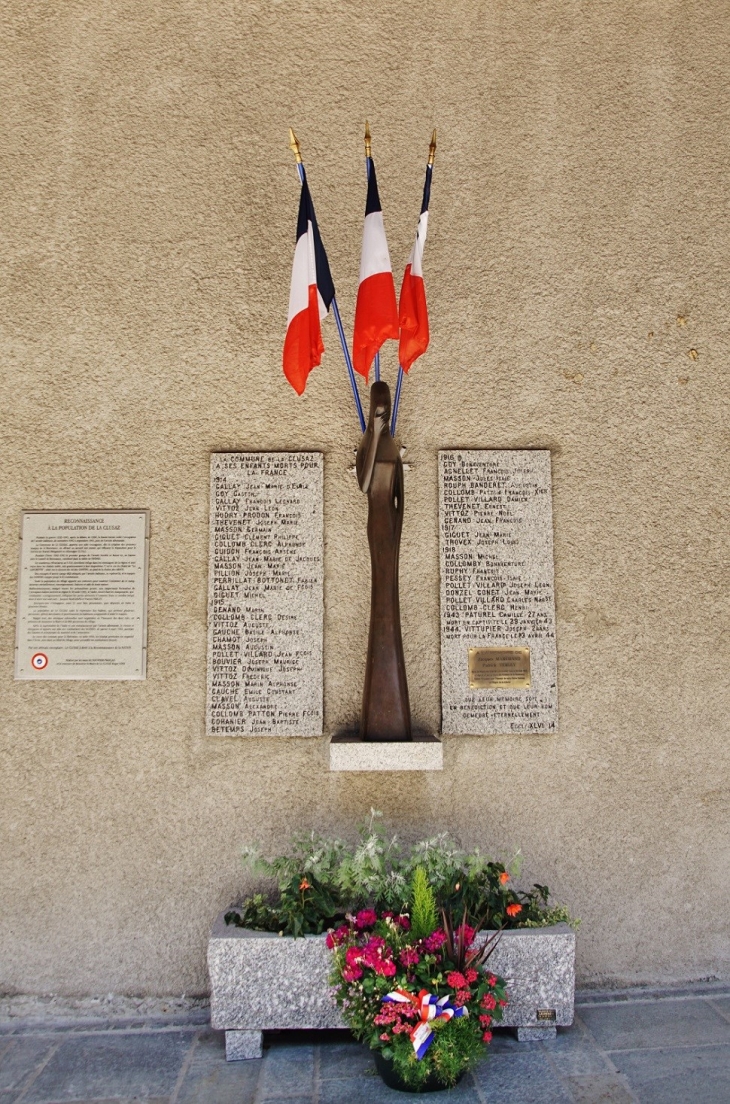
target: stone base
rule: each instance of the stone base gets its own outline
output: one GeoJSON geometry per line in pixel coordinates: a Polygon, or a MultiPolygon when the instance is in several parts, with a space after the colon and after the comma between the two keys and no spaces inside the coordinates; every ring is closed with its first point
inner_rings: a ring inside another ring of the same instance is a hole
{"type": "Polygon", "coordinates": [[[526,1027],[518,1026],[516,1030],[518,1042],[545,1041],[554,1040],[557,1036],[557,1029],[553,1026],[526,1027]]]}
{"type": "Polygon", "coordinates": [[[233,1061],[257,1059],[262,1057],[262,1043],[263,1035],[261,1031],[238,1030],[225,1030],[226,1061],[233,1061]]]}
{"type": "Polygon", "coordinates": [[[363,741],[358,736],[344,735],[334,735],[328,746],[329,770],[334,771],[434,771],[443,769],[443,745],[435,736],[416,737],[410,742],[386,742],[380,743],[363,741]]]}
{"type": "MultiPolygon", "coordinates": [[[[323,935],[294,938],[226,926],[221,912],[213,927],[208,946],[208,965],[211,989],[211,1027],[225,1031],[228,1058],[259,1057],[261,1031],[269,1030],[342,1028],[346,1026],[328,983],[333,961],[323,935]]],[[[574,989],[575,933],[565,924],[547,928],[505,930],[488,962],[489,970],[505,978],[509,1000],[500,1026],[517,1028],[519,1041],[555,1039],[555,1026],[569,1026],[574,1020],[574,989]]],[[[478,933],[477,942],[487,938],[487,933],[478,933]]]]}

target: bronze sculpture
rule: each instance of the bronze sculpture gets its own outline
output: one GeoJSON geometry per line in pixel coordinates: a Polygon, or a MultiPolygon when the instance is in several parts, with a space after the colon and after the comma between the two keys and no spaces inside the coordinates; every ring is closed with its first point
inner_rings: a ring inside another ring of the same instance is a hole
{"type": "Polygon", "coordinates": [[[378,381],[371,386],[369,420],[357,453],[356,470],[361,490],[368,495],[368,536],[371,559],[371,613],[360,732],[361,739],[373,742],[412,741],[411,719],[400,623],[398,571],[404,500],[403,489],[403,467],[399,451],[390,433],[391,398],[386,382],[378,381]]]}

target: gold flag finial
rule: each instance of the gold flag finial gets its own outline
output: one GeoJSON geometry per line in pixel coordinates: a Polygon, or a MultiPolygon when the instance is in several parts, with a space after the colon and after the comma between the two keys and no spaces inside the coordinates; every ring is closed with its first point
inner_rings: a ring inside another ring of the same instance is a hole
{"type": "Polygon", "coordinates": [[[365,152],[366,158],[371,158],[372,154],[371,145],[371,135],[368,121],[366,119],[365,130],[365,152]]]}
{"type": "Polygon", "coordinates": [[[302,160],[299,142],[291,126],[289,129],[289,145],[295,155],[297,164],[301,164],[302,160]]]}
{"type": "Polygon", "coordinates": [[[435,157],[436,147],[436,129],[433,129],[429,150],[428,165],[433,166],[435,157]]]}

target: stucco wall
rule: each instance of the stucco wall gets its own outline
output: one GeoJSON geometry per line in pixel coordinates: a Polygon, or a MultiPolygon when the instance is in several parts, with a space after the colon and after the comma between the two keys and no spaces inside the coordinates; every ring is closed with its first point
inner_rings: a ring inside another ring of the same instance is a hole
{"type": "Polygon", "coordinates": [[[277,846],[297,827],[347,831],[375,805],[407,836],[444,827],[503,856],[523,848],[526,878],[542,880],[583,919],[578,948],[581,979],[664,980],[728,975],[727,502],[730,7],[725,1],[356,3],[71,0],[39,6],[16,0],[5,9],[2,66],[2,443],[0,580],[2,985],[6,990],[76,994],[204,992],[207,925],[242,885],[238,846],[255,838],[277,846]],[[313,448],[325,452],[326,536],[325,720],[329,732],[357,718],[364,664],[369,575],[363,500],[349,471],[358,434],[333,322],[326,323],[326,357],[300,400],[285,382],[280,368],[298,191],[286,128],[299,133],[346,324],[351,329],[364,203],[363,122],[370,119],[391,251],[398,279],[412,242],[431,127],[440,128],[426,265],[433,343],[406,384],[400,427],[409,458],[402,565],[403,628],[415,720],[434,731],[440,725],[436,451],[444,447],[550,448],[553,460],[560,720],[558,735],[447,739],[441,775],[330,775],[318,739],[207,739],[204,734],[209,453],[213,450],[313,448]],[[143,683],[12,681],[19,515],[22,508],[151,508],[148,680],[143,683]]]}

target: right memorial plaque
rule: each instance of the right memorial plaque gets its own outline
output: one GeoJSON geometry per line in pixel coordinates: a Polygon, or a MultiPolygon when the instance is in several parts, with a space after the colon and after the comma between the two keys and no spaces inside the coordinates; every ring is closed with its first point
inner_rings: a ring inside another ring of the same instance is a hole
{"type": "Polygon", "coordinates": [[[557,668],[555,630],[550,452],[540,450],[448,450],[439,453],[442,683],[443,732],[450,734],[554,733],[557,726],[557,668]]]}

